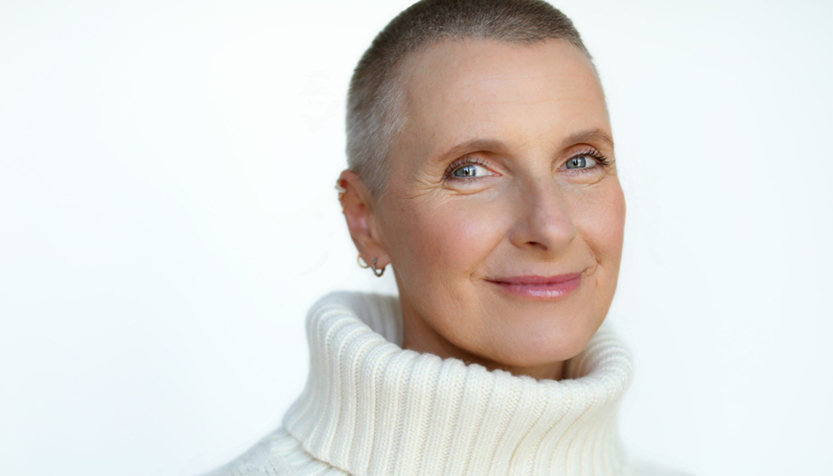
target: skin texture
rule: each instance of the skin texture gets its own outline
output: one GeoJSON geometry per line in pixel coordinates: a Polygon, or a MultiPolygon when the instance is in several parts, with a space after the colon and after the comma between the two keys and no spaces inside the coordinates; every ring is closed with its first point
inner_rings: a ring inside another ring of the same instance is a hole
{"type": "Polygon", "coordinates": [[[342,202],[351,237],[368,264],[376,256],[378,268],[391,264],[394,268],[404,320],[403,348],[449,357],[539,379],[562,379],[563,362],[581,352],[605,319],[614,295],[620,267],[626,210],[624,194],[616,174],[614,148],[599,135],[570,139],[574,133],[595,129],[612,138],[611,128],[602,90],[588,58],[562,39],[523,45],[480,39],[443,41],[408,56],[402,64],[405,74],[407,126],[391,143],[390,191],[375,204],[357,174],[344,170],[337,182],[346,189],[342,202]],[[558,300],[538,300],[512,295],[488,280],[517,275],[555,275],[581,271],[580,287],[558,300]],[[446,174],[450,164],[466,155],[484,164],[456,165],[473,175],[455,179],[446,174]],[[447,154],[455,145],[480,138],[499,141],[503,144],[479,144],[447,154]],[[594,149],[613,163],[606,167],[586,153],[594,149]],[[572,157],[585,157],[583,164],[567,166],[572,157]]]}

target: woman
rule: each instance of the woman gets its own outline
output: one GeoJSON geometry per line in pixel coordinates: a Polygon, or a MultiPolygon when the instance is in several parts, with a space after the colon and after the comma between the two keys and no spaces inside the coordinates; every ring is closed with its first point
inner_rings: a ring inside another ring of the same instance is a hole
{"type": "Polygon", "coordinates": [[[617,475],[670,474],[635,463],[626,456],[617,432],[618,405],[632,375],[632,355],[614,331],[603,323],[614,295],[620,265],[626,209],[623,192],[617,177],[611,128],[602,87],[590,56],[568,17],[540,0],[428,0],[410,6],[387,25],[361,59],[350,83],[347,122],[348,167],[338,179],[339,198],[361,265],[379,276],[395,265],[398,297],[354,292],[327,293],[306,316],[311,368],[306,388],[283,417],[281,427],[212,475],[617,475]]]}

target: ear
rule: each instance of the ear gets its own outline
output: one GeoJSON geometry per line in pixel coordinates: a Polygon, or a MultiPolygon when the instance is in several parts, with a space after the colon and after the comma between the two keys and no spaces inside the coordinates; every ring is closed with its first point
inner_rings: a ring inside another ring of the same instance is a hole
{"type": "Polygon", "coordinates": [[[356,247],[361,254],[363,261],[369,265],[373,259],[377,258],[376,267],[381,269],[391,262],[383,242],[383,239],[378,225],[379,221],[378,210],[374,205],[369,190],[357,174],[351,170],[346,169],[341,172],[336,184],[343,188],[344,192],[340,199],[347,224],[351,237],[356,247]]]}

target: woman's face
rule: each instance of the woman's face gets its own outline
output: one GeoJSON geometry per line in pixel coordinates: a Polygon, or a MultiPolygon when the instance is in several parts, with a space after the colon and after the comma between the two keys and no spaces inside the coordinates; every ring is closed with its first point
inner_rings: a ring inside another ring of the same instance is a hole
{"type": "Polygon", "coordinates": [[[483,39],[439,43],[405,59],[407,127],[392,142],[388,195],[372,209],[374,243],[363,249],[363,256],[379,257],[378,265],[393,264],[405,322],[405,348],[455,357],[542,378],[559,378],[560,363],[580,352],[604,320],[614,295],[620,265],[626,207],[614,165],[604,166],[602,160],[614,161],[611,129],[602,91],[588,59],[565,41],[546,41],[528,47],[483,39]],[[512,278],[533,275],[546,277],[579,272],[578,286],[565,294],[555,286],[499,284],[512,278]]]}

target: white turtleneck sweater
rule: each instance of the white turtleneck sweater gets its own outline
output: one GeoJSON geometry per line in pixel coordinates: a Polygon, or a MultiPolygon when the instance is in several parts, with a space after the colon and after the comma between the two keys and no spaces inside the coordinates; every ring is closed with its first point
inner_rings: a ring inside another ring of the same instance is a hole
{"type": "Polygon", "coordinates": [[[329,475],[528,476],[547,475],[646,476],[678,474],[627,459],[617,432],[617,417],[621,398],[632,376],[633,354],[605,322],[580,354],[566,361],[562,380],[540,380],[461,361],[401,348],[403,327],[398,297],[358,292],[336,291],[324,296],[311,307],[305,320],[310,353],[310,367],[306,387],[282,418],[282,425],[234,461],[204,476],[283,475],[329,475]]]}

